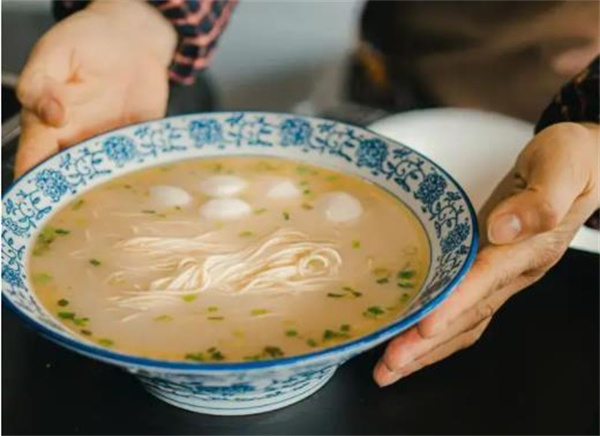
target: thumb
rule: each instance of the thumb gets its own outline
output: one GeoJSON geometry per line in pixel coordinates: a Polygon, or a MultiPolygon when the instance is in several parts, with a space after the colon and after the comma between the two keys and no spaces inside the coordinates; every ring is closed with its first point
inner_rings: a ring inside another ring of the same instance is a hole
{"type": "Polygon", "coordinates": [[[580,137],[583,127],[573,125],[574,127],[559,129],[551,127],[538,134],[528,145],[517,161],[515,183],[515,188],[518,192],[502,202],[493,210],[488,219],[488,239],[495,244],[514,243],[539,233],[551,230],[561,222],[579,195],[587,188],[590,173],[584,170],[592,158],[578,142],[587,139],[580,137]]]}
{"type": "Polygon", "coordinates": [[[46,35],[40,39],[32,51],[19,78],[17,85],[17,97],[25,109],[35,114],[40,121],[54,127],[61,127],[66,121],[66,84],[71,74],[72,60],[70,45],[54,41],[46,35]]]}
{"type": "Polygon", "coordinates": [[[40,70],[30,72],[25,70],[19,79],[17,87],[17,96],[23,107],[33,113],[43,122],[54,127],[62,127],[66,122],[66,105],[64,93],[65,85],[40,70]]]}

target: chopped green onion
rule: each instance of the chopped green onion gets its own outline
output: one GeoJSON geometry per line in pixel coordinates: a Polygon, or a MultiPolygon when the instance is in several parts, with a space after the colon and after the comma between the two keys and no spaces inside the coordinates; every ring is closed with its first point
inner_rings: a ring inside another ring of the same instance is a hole
{"type": "Polygon", "coordinates": [[[211,306],[207,308],[208,312],[215,312],[219,310],[219,308],[215,306],[211,306]]]}
{"type": "Polygon", "coordinates": [[[154,214],[157,212],[154,210],[143,210],[140,212],[147,214],[154,214]]]}
{"type": "Polygon", "coordinates": [[[205,361],[205,358],[203,353],[187,353],[185,356],[185,360],[189,360],[198,362],[202,362],[205,361]]]}
{"type": "Polygon", "coordinates": [[[82,199],[78,199],[80,200],[76,200],[71,207],[72,210],[78,210],[83,206],[85,201],[82,199]]]}
{"type": "Polygon", "coordinates": [[[33,281],[38,284],[46,284],[52,281],[53,278],[52,275],[45,273],[41,272],[43,273],[38,273],[33,275],[33,281]]]}
{"type": "Polygon", "coordinates": [[[352,288],[348,286],[344,286],[346,287],[341,288],[345,291],[351,294],[352,296],[357,297],[361,297],[362,295],[362,293],[357,291],[352,288]]]}
{"type": "Polygon", "coordinates": [[[286,331],[285,334],[288,337],[296,337],[297,335],[297,331],[292,329],[286,331]]]}
{"type": "Polygon", "coordinates": [[[389,283],[389,279],[386,277],[382,277],[384,278],[380,278],[376,280],[376,283],[381,284],[385,284],[389,283]]]}
{"type": "Polygon", "coordinates": [[[223,353],[214,347],[210,347],[207,351],[210,356],[210,359],[214,361],[221,361],[225,359],[225,356],[222,354],[223,353]]]}
{"type": "Polygon", "coordinates": [[[313,210],[314,208],[315,207],[308,203],[302,203],[301,207],[306,210],[313,210]]]}
{"type": "Polygon", "coordinates": [[[216,317],[218,316],[210,316],[212,317],[207,317],[208,320],[213,321],[220,321],[224,320],[224,317],[220,316],[216,317]]]}
{"type": "Polygon", "coordinates": [[[412,283],[404,282],[400,282],[396,285],[402,288],[414,288],[414,285],[412,283]]]}
{"type": "Polygon", "coordinates": [[[310,338],[306,340],[306,342],[308,346],[312,347],[316,347],[318,344],[314,339],[310,338]]]}
{"type": "Polygon", "coordinates": [[[282,213],[284,220],[290,220],[290,213],[286,211],[285,211],[282,213]]]}
{"type": "Polygon", "coordinates": [[[254,233],[251,231],[246,230],[239,233],[239,237],[250,237],[254,236],[254,233]]]}
{"type": "Polygon", "coordinates": [[[66,235],[70,234],[70,231],[65,229],[59,228],[55,230],[55,233],[59,235],[66,235]]]}
{"type": "Polygon", "coordinates": [[[253,316],[258,316],[263,315],[269,313],[269,311],[265,309],[253,309],[252,308],[251,313],[253,316]]]}
{"type": "Polygon", "coordinates": [[[197,295],[193,294],[189,294],[187,295],[183,295],[185,296],[181,297],[183,301],[187,302],[191,302],[197,299],[197,295]]]}
{"type": "Polygon", "coordinates": [[[85,318],[85,317],[83,318],[74,318],[73,321],[75,325],[80,326],[85,326],[89,320],[89,318],[85,318]]]}
{"type": "Polygon", "coordinates": [[[99,344],[106,347],[110,347],[114,345],[114,342],[110,339],[105,338],[101,338],[97,340],[99,344]]]}
{"type": "Polygon", "coordinates": [[[327,293],[327,297],[334,298],[343,298],[344,296],[344,294],[332,293],[327,293]]]}
{"type": "Polygon", "coordinates": [[[261,208],[254,210],[254,214],[257,215],[259,215],[264,213],[268,210],[265,208],[261,208]]]}
{"type": "Polygon", "coordinates": [[[413,270],[401,270],[403,271],[399,271],[398,276],[397,274],[398,279],[409,279],[413,278],[416,274],[417,273],[413,270]]]}
{"type": "Polygon", "coordinates": [[[58,314],[57,314],[59,318],[67,320],[73,320],[75,317],[75,313],[73,312],[58,312],[58,314]]]}
{"type": "Polygon", "coordinates": [[[407,302],[410,298],[410,294],[406,293],[403,293],[400,298],[400,301],[403,302],[407,302]]]}
{"type": "Polygon", "coordinates": [[[163,315],[158,316],[153,319],[156,321],[169,321],[173,320],[173,318],[172,316],[167,314],[163,314],[163,315]]]}
{"type": "Polygon", "coordinates": [[[264,346],[263,354],[268,357],[273,358],[283,357],[284,356],[284,352],[278,347],[274,346],[266,346],[265,348],[264,346]]]}
{"type": "Polygon", "coordinates": [[[92,334],[91,330],[84,329],[80,330],[80,332],[82,335],[88,336],[91,336],[92,334]]]}
{"type": "Polygon", "coordinates": [[[348,324],[342,324],[340,327],[340,331],[344,332],[348,332],[350,329],[350,325],[348,324]]]}
{"type": "Polygon", "coordinates": [[[385,311],[378,306],[370,306],[364,313],[363,311],[363,316],[367,317],[368,318],[376,318],[385,313],[385,311]]]}
{"type": "Polygon", "coordinates": [[[57,303],[59,307],[64,307],[69,305],[69,301],[67,299],[61,298],[63,299],[59,299],[57,303]]]}
{"type": "Polygon", "coordinates": [[[361,248],[361,242],[358,240],[353,240],[351,243],[351,245],[353,249],[357,249],[361,248]]]}
{"type": "Polygon", "coordinates": [[[100,266],[102,262],[97,259],[91,259],[90,258],[89,263],[94,266],[100,266]]]}

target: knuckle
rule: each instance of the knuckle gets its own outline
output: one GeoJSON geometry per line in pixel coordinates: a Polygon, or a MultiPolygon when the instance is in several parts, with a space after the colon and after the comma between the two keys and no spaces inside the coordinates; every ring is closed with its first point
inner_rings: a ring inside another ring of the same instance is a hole
{"type": "Polygon", "coordinates": [[[476,310],[476,314],[475,323],[478,324],[482,321],[486,319],[491,318],[495,312],[495,307],[490,303],[485,301],[477,306],[476,310]]]}
{"type": "Polygon", "coordinates": [[[559,217],[554,205],[550,199],[544,198],[539,202],[538,207],[540,220],[539,224],[542,231],[550,230],[556,227],[559,223],[559,217]]]}
{"type": "Polygon", "coordinates": [[[558,262],[568,248],[568,242],[569,238],[562,232],[552,232],[542,236],[542,240],[538,245],[535,256],[534,255],[533,269],[539,269],[546,271],[558,262]]]}

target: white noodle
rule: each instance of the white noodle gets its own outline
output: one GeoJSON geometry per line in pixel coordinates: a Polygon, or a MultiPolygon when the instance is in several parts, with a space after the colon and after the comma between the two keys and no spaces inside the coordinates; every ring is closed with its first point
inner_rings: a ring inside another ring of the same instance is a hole
{"type": "MultiPolygon", "coordinates": [[[[143,311],[182,301],[181,296],[210,292],[232,295],[243,293],[293,293],[318,290],[337,278],[342,260],[332,241],[310,240],[306,234],[292,229],[280,229],[263,238],[248,244],[226,244],[210,241],[216,233],[207,233],[192,238],[172,237],[134,237],[116,244],[115,248],[133,256],[137,266],[123,266],[123,270],[112,274],[107,280],[116,279],[123,280],[127,274],[137,273],[144,275],[160,273],[165,274],[150,281],[146,290],[128,292],[110,299],[119,307],[143,311]]],[[[127,317],[123,321],[133,318],[127,317]]]]}

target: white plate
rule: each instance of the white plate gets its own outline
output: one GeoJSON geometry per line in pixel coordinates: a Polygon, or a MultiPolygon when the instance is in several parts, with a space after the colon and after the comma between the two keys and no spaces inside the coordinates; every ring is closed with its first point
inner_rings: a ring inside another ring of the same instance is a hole
{"type": "MultiPolygon", "coordinates": [[[[446,169],[463,187],[469,195],[475,208],[479,209],[505,174],[509,171],[519,153],[533,136],[533,125],[523,121],[498,114],[466,109],[443,108],[408,112],[391,116],[376,122],[369,127],[376,132],[408,145],[424,154],[446,169]]],[[[570,246],[574,248],[600,254],[600,232],[585,227],[580,229],[570,246]]]]}

